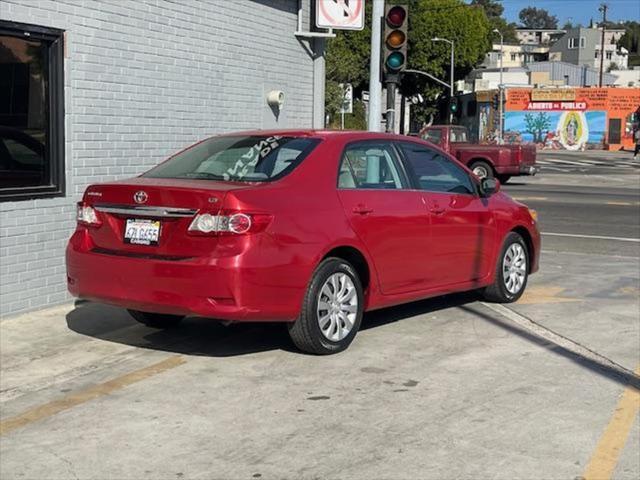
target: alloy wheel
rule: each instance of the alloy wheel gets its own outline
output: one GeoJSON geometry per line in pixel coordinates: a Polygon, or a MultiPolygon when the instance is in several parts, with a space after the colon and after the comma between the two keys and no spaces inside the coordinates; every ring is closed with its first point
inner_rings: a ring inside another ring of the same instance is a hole
{"type": "Polygon", "coordinates": [[[320,329],[323,335],[330,341],[337,342],[345,338],[351,331],[356,320],[358,309],[358,295],[353,281],[347,274],[339,272],[333,274],[327,278],[321,289],[318,297],[317,310],[317,318],[320,329]]]}
{"type": "Polygon", "coordinates": [[[502,267],[503,265],[503,278],[504,284],[508,292],[514,295],[520,292],[524,285],[526,277],[527,267],[527,261],[525,252],[523,246],[519,243],[512,243],[507,249],[503,258],[502,267]]]}

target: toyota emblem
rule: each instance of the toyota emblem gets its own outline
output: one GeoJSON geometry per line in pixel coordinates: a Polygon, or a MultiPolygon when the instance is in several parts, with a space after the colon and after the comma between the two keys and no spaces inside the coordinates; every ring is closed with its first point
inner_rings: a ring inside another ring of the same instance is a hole
{"type": "Polygon", "coordinates": [[[148,199],[148,194],[144,191],[138,191],[134,194],[133,198],[136,203],[141,204],[146,203],[148,199]]]}

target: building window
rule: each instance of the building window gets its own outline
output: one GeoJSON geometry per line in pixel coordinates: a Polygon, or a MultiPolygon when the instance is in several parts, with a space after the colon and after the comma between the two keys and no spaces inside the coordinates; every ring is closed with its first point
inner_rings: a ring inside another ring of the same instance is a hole
{"type": "Polygon", "coordinates": [[[612,58],[612,53],[611,51],[607,51],[606,54],[606,59],[611,60],[612,58]]]}
{"type": "Polygon", "coordinates": [[[569,38],[568,41],[568,47],[569,49],[573,49],[577,48],[578,43],[578,39],[576,38],[569,38]]]}
{"type": "Polygon", "coordinates": [[[511,61],[516,61],[517,57],[517,54],[513,53],[511,55],[511,61]]]}
{"type": "Polygon", "coordinates": [[[586,44],[586,40],[585,37],[580,37],[580,48],[585,48],[586,44]]]}
{"type": "Polygon", "coordinates": [[[63,32],[59,30],[0,20],[0,201],[59,196],[64,195],[64,120],[63,77],[63,32]]]}
{"type": "Polygon", "coordinates": [[[597,59],[599,56],[599,51],[597,50],[595,50],[595,58],[597,59]]]}

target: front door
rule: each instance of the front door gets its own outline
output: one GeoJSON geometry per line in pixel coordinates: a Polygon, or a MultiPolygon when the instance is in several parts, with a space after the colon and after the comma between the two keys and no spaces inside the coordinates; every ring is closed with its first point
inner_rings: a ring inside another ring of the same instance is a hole
{"type": "Polygon", "coordinates": [[[373,261],[383,294],[403,293],[424,289],[428,267],[429,219],[420,192],[409,189],[409,183],[394,146],[388,141],[367,141],[348,144],[342,156],[338,185],[338,194],[350,224],[367,249],[373,261]]]}
{"type": "Polygon", "coordinates": [[[496,231],[494,218],[488,207],[488,201],[478,195],[476,185],[467,172],[454,160],[435,150],[418,144],[403,142],[401,147],[407,168],[423,193],[425,206],[430,215],[431,234],[430,239],[430,260],[438,273],[437,287],[478,280],[488,275],[493,267],[492,260],[496,231]]]}

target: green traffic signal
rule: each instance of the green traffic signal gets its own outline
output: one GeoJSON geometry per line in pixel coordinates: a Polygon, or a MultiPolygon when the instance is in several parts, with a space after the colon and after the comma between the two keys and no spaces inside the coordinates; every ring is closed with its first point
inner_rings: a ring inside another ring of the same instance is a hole
{"type": "Polygon", "coordinates": [[[387,58],[386,63],[387,69],[395,71],[402,67],[405,61],[404,55],[400,52],[395,51],[391,53],[387,58]]]}

